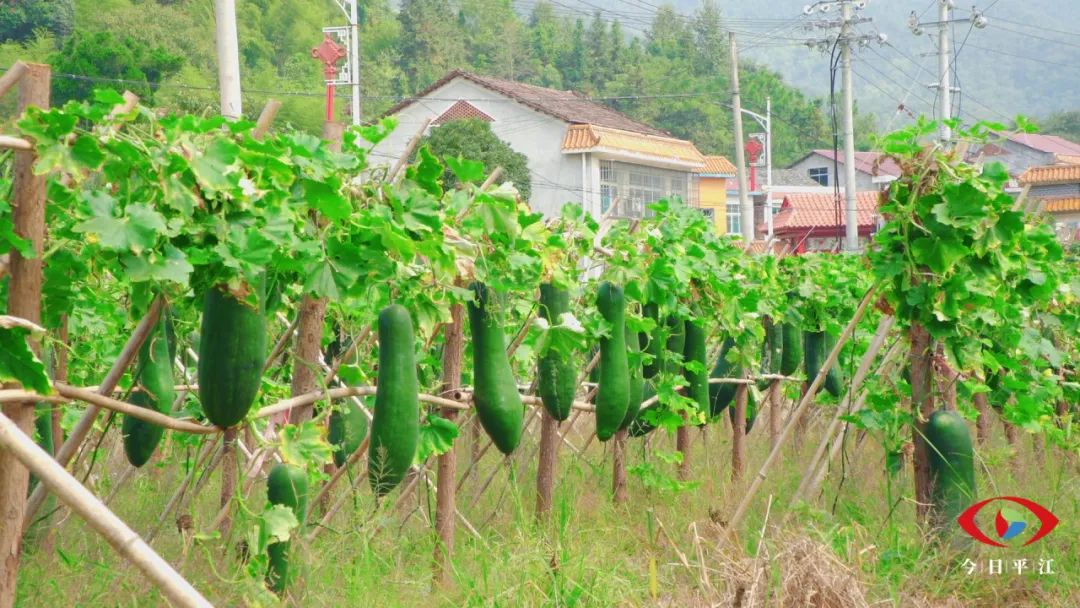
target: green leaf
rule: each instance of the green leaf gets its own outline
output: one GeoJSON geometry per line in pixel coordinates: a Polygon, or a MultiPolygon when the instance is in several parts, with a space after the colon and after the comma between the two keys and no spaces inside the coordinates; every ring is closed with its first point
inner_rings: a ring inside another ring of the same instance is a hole
{"type": "Polygon", "coordinates": [[[458,157],[445,156],[444,161],[449,169],[453,172],[460,183],[471,183],[482,182],[485,177],[485,168],[482,162],[468,160],[463,158],[459,155],[458,157]]]}
{"type": "Polygon", "coordinates": [[[331,461],[333,449],[328,442],[326,436],[327,431],[325,427],[310,419],[298,425],[286,424],[279,431],[280,452],[284,462],[307,468],[311,466],[321,466],[331,461]]]}
{"type": "Polygon", "coordinates": [[[52,393],[51,385],[43,363],[33,353],[28,346],[26,339],[30,334],[29,330],[23,327],[15,326],[9,327],[5,323],[0,325],[0,382],[17,382],[28,390],[44,395],[52,393]]]}
{"type": "Polygon", "coordinates": [[[153,281],[169,281],[180,285],[187,286],[194,268],[182,251],[171,244],[166,244],[161,252],[154,251],[146,252],[141,255],[126,255],[122,257],[123,263],[128,272],[128,277],[132,282],[153,281]]]}
{"type": "Polygon", "coordinates": [[[349,200],[338,191],[326,183],[309,179],[305,179],[301,181],[304,198],[311,208],[319,212],[329,219],[336,222],[348,219],[352,211],[352,207],[349,200]]]}
{"type": "Polygon", "coordinates": [[[268,544],[289,541],[293,530],[299,529],[300,524],[297,516],[290,507],[283,505],[271,505],[260,515],[261,537],[266,539],[268,544]]]}
{"type": "Polygon", "coordinates": [[[961,243],[947,238],[922,237],[917,239],[912,243],[911,250],[915,261],[928,267],[935,273],[943,273],[950,269],[954,264],[965,256],[970,250],[961,243]]]}
{"type": "Polygon", "coordinates": [[[425,424],[421,425],[417,451],[414,462],[420,464],[426,461],[429,457],[443,454],[450,450],[454,441],[459,435],[459,429],[454,423],[433,413],[429,413],[425,424]]]}

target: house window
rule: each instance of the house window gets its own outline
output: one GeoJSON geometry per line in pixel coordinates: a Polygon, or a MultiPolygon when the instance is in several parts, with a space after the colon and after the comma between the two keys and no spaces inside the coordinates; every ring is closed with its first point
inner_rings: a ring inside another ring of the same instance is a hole
{"type": "Polygon", "coordinates": [[[601,213],[605,213],[617,198],[620,204],[615,215],[634,218],[649,217],[653,214],[646,208],[648,204],[667,197],[678,196],[684,201],[689,201],[688,177],[686,173],[618,162],[609,160],[600,160],[600,185],[601,213]]]}
{"type": "Polygon", "coordinates": [[[601,199],[601,213],[606,213],[614,200],[618,197],[618,188],[615,186],[607,184],[602,184],[600,189],[601,199]]]}
{"type": "Polygon", "coordinates": [[[715,210],[712,208],[703,207],[705,208],[700,208],[701,213],[707,218],[710,222],[714,220],[715,216],[715,210]]]}
{"type": "Polygon", "coordinates": [[[741,234],[741,211],[739,202],[729,203],[726,206],[727,230],[728,234],[741,234]]]}
{"type": "Polygon", "coordinates": [[[818,183],[822,186],[829,186],[829,169],[826,167],[822,167],[818,168],[811,168],[807,171],[810,178],[818,183]]]}

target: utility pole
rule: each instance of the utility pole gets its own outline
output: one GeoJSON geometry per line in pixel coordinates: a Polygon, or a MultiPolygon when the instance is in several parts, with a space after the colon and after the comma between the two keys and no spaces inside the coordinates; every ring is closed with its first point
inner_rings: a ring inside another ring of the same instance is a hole
{"type": "Polygon", "coordinates": [[[844,125],[844,160],[845,223],[845,249],[850,252],[859,251],[857,209],[857,195],[855,166],[854,101],[851,49],[851,39],[853,30],[852,17],[852,2],[841,2],[843,24],[841,28],[840,41],[842,56],[843,103],[844,125]]]}
{"type": "Polygon", "coordinates": [[[754,220],[753,205],[750,199],[748,189],[747,171],[745,164],[744,141],[738,65],[738,57],[735,33],[729,31],[730,61],[732,68],[732,100],[734,127],[736,165],[739,190],[740,210],[740,227],[743,238],[748,244],[754,240],[754,220]]]}
{"type": "Polygon", "coordinates": [[[839,46],[841,53],[842,89],[842,107],[844,130],[844,154],[845,232],[845,251],[854,252],[859,250],[858,233],[854,119],[854,98],[852,64],[853,45],[864,46],[872,42],[884,43],[888,39],[884,34],[862,35],[855,30],[855,26],[861,23],[869,23],[873,19],[854,16],[856,11],[866,7],[868,0],[823,0],[804,8],[804,14],[809,15],[815,12],[827,12],[838,6],[841,10],[840,21],[824,21],[810,23],[807,28],[840,29],[836,37],[808,42],[809,47],[829,52],[835,46],[839,46]]]}
{"type": "Polygon", "coordinates": [[[939,69],[939,102],[942,118],[940,131],[941,141],[948,142],[951,138],[951,130],[946,121],[952,119],[951,98],[952,92],[950,72],[951,59],[949,55],[950,41],[950,14],[952,6],[952,0],[939,0],[939,47],[938,51],[939,69]]]}
{"type": "Polygon", "coordinates": [[[220,111],[223,116],[236,120],[242,116],[242,105],[235,0],[214,0],[216,26],[215,34],[218,63],[220,98],[220,111]]]}
{"type": "Polygon", "coordinates": [[[984,29],[988,24],[988,20],[973,6],[969,19],[956,19],[952,17],[952,10],[955,6],[954,0],[939,0],[938,22],[920,22],[917,13],[913,11],[909,16],[908,25],[914,35],[921,35],[925,26],[938,26],[938,51],[939,76],[938,81],[929,87],[936,89],[941,118],[940,137],[942,142],[949,142],[952,136],[951,129],[945,122],[953,118],[952,107],[952,94],[960,91],[952,86],[952,72],[955,68],[950,53],[950,27],[955,23],[970,22],[972,28],[984,29]]]}

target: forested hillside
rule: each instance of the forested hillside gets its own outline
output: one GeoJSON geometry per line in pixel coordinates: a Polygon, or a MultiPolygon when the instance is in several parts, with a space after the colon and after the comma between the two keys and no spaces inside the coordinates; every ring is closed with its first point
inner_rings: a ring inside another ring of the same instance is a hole
{"type": "MultiPolygon", "coordinates": [[[[405,0],[395,7],[387,0],[362,1],[364,117],[374,118],[400,98],[423,89],[448,70],[461,67],[489,75],[582,92],[679,136],[692,139],[703,151],[730,154],[732,147],[728,54],[724,19],[715,2],[704,2],[688,19],[667,8],[629,24],[567,10],[565,3],[500,0],[405,0]]],[[[215,109],[217,96],[212,3],[192,0],[29,0],[0,18],[0,66],[22,57],[52,62],[58,75],[54,95],[58,101],[87,96],[95,85],[129,88],[165,107],[197,112],[215,109]]],[[[322,119],[323,93],[321,69],[308,52],[321,38],[320,28],[345,22],[332,0],[237,0],[246,113],[255,113],[271,94],[285,103],[281,118],[316,132],[322,119]]],[[[792,160],[808,149],[831,142],[823,101],[806,96],[765,66],[747,64],[742,71],[743,104],[748,108],[763,113],[767,95],[773,100],[775,155],[779,163],[792,160]]],[[[751,121],[748,132],[759,130],[751,121]]]]}

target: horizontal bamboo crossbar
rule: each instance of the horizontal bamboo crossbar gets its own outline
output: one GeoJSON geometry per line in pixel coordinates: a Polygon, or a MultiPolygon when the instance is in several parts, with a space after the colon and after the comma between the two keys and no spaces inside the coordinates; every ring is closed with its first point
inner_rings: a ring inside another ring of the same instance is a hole
{"type": "Polygon", "coordinates": [[[0,148],[5,148],[23,151],[34,151],[34,146],[30,141],[17,137],[0,135],[0,148]]]}

